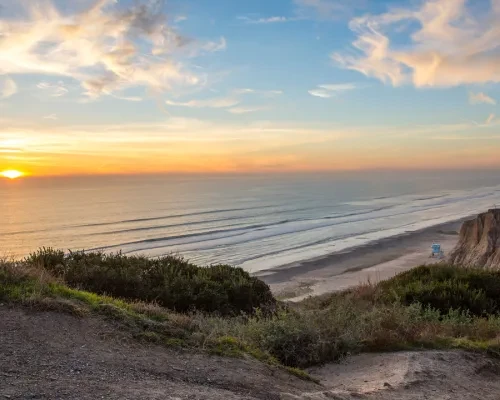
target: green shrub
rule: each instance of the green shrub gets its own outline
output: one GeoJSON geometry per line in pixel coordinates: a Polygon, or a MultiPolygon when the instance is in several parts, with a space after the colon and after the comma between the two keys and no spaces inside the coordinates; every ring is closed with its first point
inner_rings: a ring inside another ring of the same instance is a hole
{"type": "Polygon", "coordinates": [[[266,308],[273,307],[275,301],[268,286],[263,282],[251,276],[241,268],[234,268],[227,265],[215,265],[207,267],[199,267],[178,257],[168,256],[152,259],[142,256],[126,256],[120,253],[110,254],[99,252],[69,252],[68,254],[48,248],[44,248],[26,258],[28,264],[41,266],[57,277],[62,278],[68,285],[100,294],[107,294],[115,297],[152,302],[180,312],[195,310],[218,313],[222,315],[237,315],[241,313],[252,314],[255,308],[266,308]]]}
{"type": "Polygon", "coordinates": [[[403,273],[388,281],[381,283],[378,288],[377,293],[381,300],[388,302],[398,301],[407,305],[414,303],[419,303],[426,307],[438,310],[443,314],[447,314],[452,310],[469,313],[476,316],[485,316],[500,313],[500,272],[480,269],[467,269],[444,265],[436,265],[434,266],[422,266],[403,273]]]}
{"type": "Polygon", "coordinates": [[[341,301],[331,308],[324,310],[298,310],[284,309],[278,312],[271,317],[262,316],[258,314],[247,321],[240,334],[248,342],[268,353],[284,365],[292,367],[305,367],[338,360],[350,353],[360,350],[365,328],[364,313],[351,302],[341,301]]]}
{"type": "Polygon", "coordinates": [[[57,250],[52,248],[42,247],[35,252],[30,254],[25,260],[28,264],[35,265],[46,266],[50,266],[53,270],[63,266],[65,257],[65,253],[61,250],[57,250]]]}

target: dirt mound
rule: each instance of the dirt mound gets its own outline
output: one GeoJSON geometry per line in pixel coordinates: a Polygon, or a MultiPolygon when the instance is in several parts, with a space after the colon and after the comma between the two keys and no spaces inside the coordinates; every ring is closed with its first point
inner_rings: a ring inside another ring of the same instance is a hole
{"type": "Polygon", "coordinates": [[[478,215],[475,219],[464,222],[461,228],[458,243],[449,256],[449,260],[452,264],[466,266],[475,266],[489,268],[500,269],[500,209],[492,209],[487,212],[478,215]]]}
{"type": "Polygon", "coordinates": [[[310,373],[320,379],[324,389],[320,392],[305,393],[299,396],[289,395],[283,399],[291,400],[356,399],[385,400],[418,400],[429,399],[438,400],[451,399],[470,400],[474,399],[495,400],[500,398],[500,361],[491,359],[484,355],[455,351],[446,352],[430,351],[428,352],[408,352],[377,354],[365,354],[353,357],[342,364],[332,364],[319,368],[311,369],[310,373]]]}

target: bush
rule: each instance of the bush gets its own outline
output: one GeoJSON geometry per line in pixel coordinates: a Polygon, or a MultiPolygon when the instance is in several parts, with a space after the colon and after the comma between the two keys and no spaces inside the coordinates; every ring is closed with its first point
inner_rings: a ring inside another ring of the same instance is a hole
{"type": "Polygon", "coordinates": [[[351,353],[359,350],[366,331],[365,313],[350,300],[341,300],[326,310],[306,310],[299,306],[297,310],[283,309],[271,317],[262,316],[258,314],[248,320],[240,334],[243,339],[273,356],[284,365],[292,367],[305,367],[338,360],[351,353]]]}
{"type": "Polygon", "coordinates": [[[500,313],[500,272],[480,269],[467,269],[444,265],[436,265],[434,266],[422,266],[403,273],[390,280],[380,284],[376,295],[386,302],[393,302],[398,301],[406,305],[414,303],[419,303],[426,307],[438,310],[443,314],[447,314],[452,310],[456,310],[476,316],[486,316],[500,313]]]}
{"type": "Polygon", "coordinates": [[[26,258],[28,264],[41,266],[57,277],[61,278],[70,286],[101,294],[106,294],[116,297],[157,303],[165,307],[181,312],[196,310],[207,312],[216,312],[222,315],[236,315],[242,313],[252,314],[256,308],[268,308],[274,305],[275,301],[268,286],[263,282],[251,276],[241,268],[234,268],[227,265],[215,265],[207,267],[199,267],[175,256],[167,256],[152,260],[143,256],[126,256],[120,253],[114,254],[107,254],[100,252],[70,252],[66,254],[60,251],[48,248],[44,248],[26,258]]]}

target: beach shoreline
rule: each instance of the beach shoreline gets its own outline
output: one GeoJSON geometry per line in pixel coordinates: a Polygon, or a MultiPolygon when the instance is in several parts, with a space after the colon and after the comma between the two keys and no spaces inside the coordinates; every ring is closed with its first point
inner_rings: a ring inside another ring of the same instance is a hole
{"type": "Polygon", "coordinates": [[[430,227],[417,231],[386,238],[369,244],[301,262],[297,262],[271,269],[257,272],[253,275],[267,283],[278,298],[289,301],[299,301],[305,298],[343,290],[368,282],[374,283],[391,278],[399,273],[420,265],[439,262],[439,259],[430,257],[432,243],[440,243],[446,255],[454,248],[458,240],[458,234],[463,221],[471,218],[468,217],[430,227]]]}

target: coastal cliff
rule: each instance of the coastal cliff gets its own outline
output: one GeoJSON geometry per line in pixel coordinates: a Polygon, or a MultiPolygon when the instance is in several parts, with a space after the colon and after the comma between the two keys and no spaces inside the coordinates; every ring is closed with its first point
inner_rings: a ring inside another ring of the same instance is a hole
{"type": "Polygon", "coordinates": [[[476,266],[485,268],[500,269],[500,209],[491,209],[486,212],[479,214],[475,219],[471,220],[465,221],[461,227],[459,240],[456,246],[449,255],[449,262],[455,265],[468,266],[476,266]]]}

